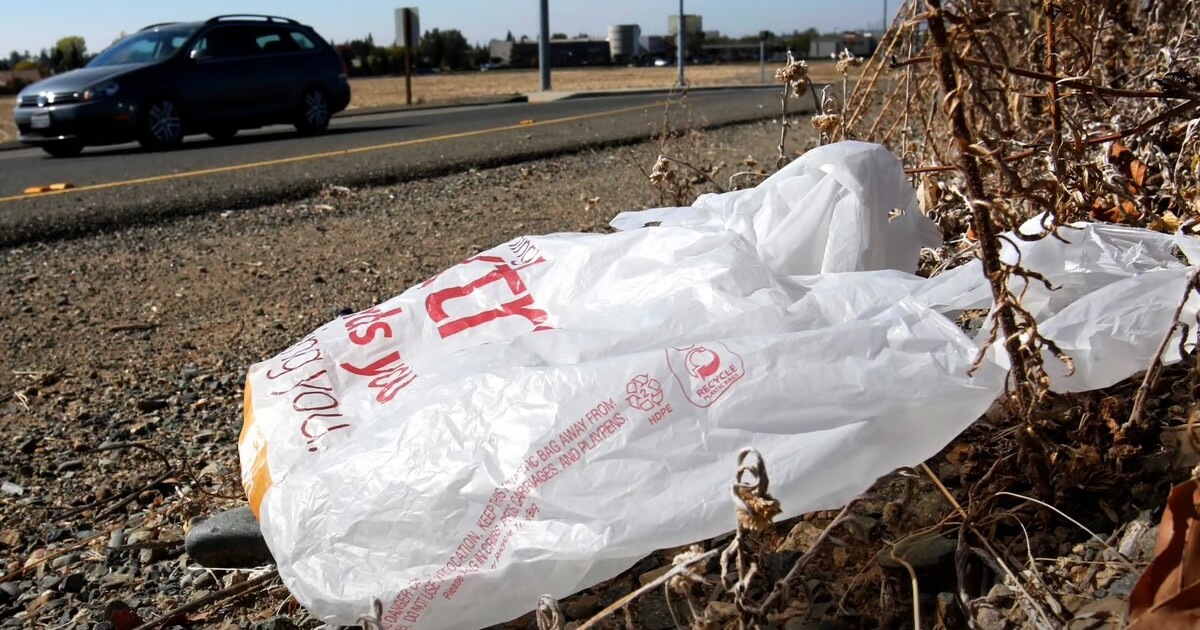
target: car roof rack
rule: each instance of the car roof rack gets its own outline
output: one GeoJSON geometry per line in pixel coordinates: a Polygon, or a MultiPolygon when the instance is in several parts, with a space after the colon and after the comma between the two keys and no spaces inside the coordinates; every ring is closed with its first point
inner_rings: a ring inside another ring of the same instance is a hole
{"type": "Polygon", "coordinates": [[[146,26],[140,29],[140,31],[144,31],[159,27],[172,25],[180,23],[178,22],[164,22],[160,23],[157,23],[146,26]]]}
{"type": "Polygon", "coordinates": [[[206,23],[211,24],[226,20],[254,18],[273,23],[276,22],[299,26],[301,25],[298,21],[288,18],[283,17],[259,14],[228,14],[215,16],[207,20],[206,23]]]}

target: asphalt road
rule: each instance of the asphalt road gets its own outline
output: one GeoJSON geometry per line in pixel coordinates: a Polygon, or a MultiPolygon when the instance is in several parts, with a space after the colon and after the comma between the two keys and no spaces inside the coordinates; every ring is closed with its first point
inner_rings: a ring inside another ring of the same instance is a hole
{"type": "MultiPolygon", "coordinates": [[[[306,196],[328,184],[354,186],[391,183],[463,169],[520,161],[595,146],[647,140],[661,128],[667,100],[666,94],[641,94],[570,99],[547,103],[511,103],[337,117],[326,135],[301,137],[285,126],[245,131],[232,141],[220,143],[201,136],[190,138],[179,150],[147,153],[135,145],[90,148],[77,158],[51,159],[37,148],[0,152],[0,245],[13,245],[190,214],[246,207],[306,196]],[[74,187],[60,193],[25,194],[26,188],[67,182],[74,187]]],[[[683,108],[671,106],[673,124],[712,127],[778,116],[778,89],[748,89],[690,93],[683,108]]]]}

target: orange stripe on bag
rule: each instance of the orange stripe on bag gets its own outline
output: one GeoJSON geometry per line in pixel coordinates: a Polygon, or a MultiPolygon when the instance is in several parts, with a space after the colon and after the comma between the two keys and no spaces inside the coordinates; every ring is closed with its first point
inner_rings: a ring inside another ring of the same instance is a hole
{"type": "MultiPolygon", "coordinates": [[[[246,495],[249,501],[252,512],[257,520],[259,516],[260,505],[266,492],[273,484],[267,464],[267,444],[261,437],[256,439],[257,447],[253,462],[248,471],[243,471],[242,480],[246,495]]],[[[252,402],[252,393],[250,384],[247,378],[244,397],[244,420],[242,430],[239,437],[239,448],[243,448],[252,431],[255,420],[252,402]]]]}

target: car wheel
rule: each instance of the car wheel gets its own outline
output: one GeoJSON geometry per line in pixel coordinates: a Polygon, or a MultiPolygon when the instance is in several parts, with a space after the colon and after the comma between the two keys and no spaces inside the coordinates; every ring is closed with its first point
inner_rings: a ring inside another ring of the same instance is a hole
{"type": "Polygon", "coordinates": [[[81,142],[66,140],[64,141],[56,141],[42,145],[42,149],[51,156],[58,158],[71,157],[79,155],[82,151],[84,147],[81,142]]]}
{"type": "Polygon", "coordinates": [[[140,120],[138,141],[145,148],[155,150],[168,149],[179,145],[183,138],[183,121],[182,112],[177,102],[169,98],[158,98],[147,101],[142,110],[140,120]]]}
{"type": "Polygon", "coordinates": [[[308,87],[302,93],[295,123],[295,127],[302,133],[320,133],[327,129],[330,121],[330,104],[328,94],[322,89],[318,87],[308,87]]]}
{"type": "Polygon", "coordinates": [[[215,140],[220,141],[227,141],[235,137],[239,130],[234,127],[219,127],[208,131],[208,135],[215,140]]]}

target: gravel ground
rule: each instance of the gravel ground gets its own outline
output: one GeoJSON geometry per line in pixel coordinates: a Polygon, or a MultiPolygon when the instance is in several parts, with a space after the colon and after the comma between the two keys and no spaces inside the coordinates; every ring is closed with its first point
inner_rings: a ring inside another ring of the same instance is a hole
{"type": "MultiPolygon", "coordinates": [[[[300,625],[314,625],[291,601],[278,580],[240,572],[197,570],[182,546],[185,531],[198,520],[241,503],[236,454],[244,373],[249,365],[272,356],[344,309],[364,310],[480,250],[522,234],[602,230],[618,211],[664,205],[638,168],[649,170],[659,150],[657,141],[631,147],[592,152],[380,188],[357,190],[331,188],[307,200],[234,212],[218,212],[73,240],[0,250],[0,348],[0,424],[5,455],[0,466],[0,627],[127,629],[137,624],[121,605],[148,623],[191,601],[194,605],[164,626],[286,628],[278,614],[300,625]],[[237,597],[211,603],[201,598],[248,579],[254,587],[237,597]]],[[[773,165],[779,128],[768,121],[684,137],[671,153],[700,165],[725,162],[719,180],[740,169],[748,155],[773,165]]],[[[603,600],[595,592],[573,609],[582,615],[603,600]]]]}

